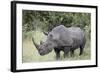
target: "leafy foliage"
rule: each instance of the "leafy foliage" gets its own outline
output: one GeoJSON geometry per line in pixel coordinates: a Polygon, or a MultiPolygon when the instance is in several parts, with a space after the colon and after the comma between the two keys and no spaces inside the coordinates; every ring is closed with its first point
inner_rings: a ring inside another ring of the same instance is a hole
{"type": "MultiPolygon", "coordinates": [[[[52,30],[55,26],[62,25],[60,24],[67,26],[65,27],[77,26],[83,29],[87,29],[85,28],[88,27],[90,27],[90,23],[91,22],[90,19],[91,18],[90,15],[91,17],[90,13],[82,13],[68,12],[61,12],[47,11],[37,11],[27,10],[23,10],[23,31],[27,32],[33,30],[40,29],[44,31],[48,31],[52,30]]],[[[90,30],[90,28],[89,28],[89,32],[90,30]]]]}

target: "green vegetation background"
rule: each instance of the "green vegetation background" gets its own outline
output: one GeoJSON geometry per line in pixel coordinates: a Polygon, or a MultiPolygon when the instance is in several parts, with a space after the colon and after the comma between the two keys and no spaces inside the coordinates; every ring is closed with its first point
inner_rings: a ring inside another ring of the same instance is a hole
{"type": "Polygon", "coordinates": [[[30,62],[37,62],[50,61],[54,61],[56,60],[54,51],[53,51],[50,53],[44,56],[40,56],[33,43],[32,42],[31,38],[34,37],[35,39],[35,41],[38,45],[40,41],[41,40],[45,41],[46,37],[43,33],[43,31],[50,31],[55,27],[59,25],[63,25],[67,27],[75,26],[79,27],[84,30],[86,37],[86,41],[87,39],[86,45],[84,50],[84,54],[81,56],[79,56],[79,49],[75,50],[75,56],[73,57],[69,57],[64,59],[63,56],[63,52],[61,52],[61,60],[86,60],[91,58],[91,49],[90,45],[91,37],[91,14],[89,13],[83,13],[67,12],[62,12],[46,11],[37,11],[27,10],[23,10],[22,15],[22,32],[23,32],[22,36],[23,42],[22,40],[23,46],[23,52],[22,59],[23,63],[30,62]]]}

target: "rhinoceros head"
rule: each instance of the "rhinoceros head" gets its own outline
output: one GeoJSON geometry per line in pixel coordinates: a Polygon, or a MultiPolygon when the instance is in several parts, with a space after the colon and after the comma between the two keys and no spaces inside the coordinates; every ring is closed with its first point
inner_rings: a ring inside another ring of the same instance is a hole
{"type": "Polygon", "coordinates": [[[42,55],[42,56],[47,54],[50,53],[55,46],[54,42],[50,39],[50,36],[49,39],[47,38],[48,39],[44,42],[40,42],[40,45],[36,44],[34,40],[34,38],[32,38],[33,43],[37,49],[40,55],[42,55]]]}

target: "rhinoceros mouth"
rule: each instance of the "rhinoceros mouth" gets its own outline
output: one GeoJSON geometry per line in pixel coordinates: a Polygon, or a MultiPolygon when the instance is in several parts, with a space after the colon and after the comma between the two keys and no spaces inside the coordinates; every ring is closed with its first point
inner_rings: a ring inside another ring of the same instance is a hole
{"type": "Polygon", "coordinates": [[[48,51],[44,50],[46,51],[39,51],[39,54],[42,56],[49,54],[52,50],[46,50],[48,51]]]}
{"type": "Polygon", "coordinates": [[[43,56],[48,54],[49,52],[48,53],[40,52],[38,53],[42,56],[43,56]]]}
{"type": "Polygon", "coordinates": [[[42,56],[46,55],[47,54],[42,53],[38,53],[42,56]]]}

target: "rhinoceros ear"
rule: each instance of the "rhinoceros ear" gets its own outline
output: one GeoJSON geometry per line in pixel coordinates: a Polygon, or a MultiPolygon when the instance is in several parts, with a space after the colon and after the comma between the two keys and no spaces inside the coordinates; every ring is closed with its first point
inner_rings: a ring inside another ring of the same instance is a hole
{"type": "Polygon", "coordinates": [[[49,32],[42,32],[46,35],[48,35],[49,32]]]}

